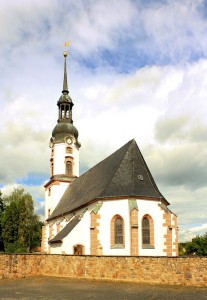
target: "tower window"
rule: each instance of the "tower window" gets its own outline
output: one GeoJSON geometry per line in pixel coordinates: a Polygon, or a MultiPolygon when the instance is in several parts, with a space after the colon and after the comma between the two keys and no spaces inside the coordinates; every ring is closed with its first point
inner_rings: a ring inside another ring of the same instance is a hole
{"type": "Polygon", "coordinates": [[[66,153],[68,153],[72,154],[73,152],[71,147],[66,147],[66,153]]]}
{"type": "Polygon", "coordinates": [[[64,106],[61,106],[61,118],[64,118],[64,106]]]}
{"type": "Polygon", "coordinates": [[[72,169],[72,162],[70,161],[66,161],[66,175],[72,176],[72,172],[73,174],[72,169]]]}
{"type": "Polygon", "coordinates": [[[66,118],[69,118],[69,107],[70,106],[66,105],[66,118]]]}

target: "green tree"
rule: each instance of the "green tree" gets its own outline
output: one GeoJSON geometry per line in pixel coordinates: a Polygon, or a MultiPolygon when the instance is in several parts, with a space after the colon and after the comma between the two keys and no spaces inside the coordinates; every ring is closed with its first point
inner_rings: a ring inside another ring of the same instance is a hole
{"type": "Polygon", "coordinates": [[[6,252],[31,252],[33,246],[40,245],[41,235],[41,230],[42,222],[40,222],[39,218],[34,212],[34,205],[32,197],[30,194],[25,192],[23,188],[14,189],[10,196],[5,196],[3,199],[5,207],[1,222],[2,226],[2,234],[4,246],[6,252]]]}
{"type": "Polygon", "coordinates": [[[183,256],[186,255],[186,242],[182,242],[178,244],[178,250],[179,256],[183,256]]]}
{"type": "Polygon", "coordinates": [[[39,216],[35,215],[33,217],[31,229],[29,237],[30,248],[31,250],[38,246],[40,246],[41,242],[42,230],[43,222],[40,222],[39,220],[39,216]]]}
{"type": "Polygon", "coordinates": [[[192,239],[192,241],[187,243],[186,246],[186,254],[190,255],[207,256],[207,233],[203,234],[205,235],[199,236],[199,235],[192,239]]]}

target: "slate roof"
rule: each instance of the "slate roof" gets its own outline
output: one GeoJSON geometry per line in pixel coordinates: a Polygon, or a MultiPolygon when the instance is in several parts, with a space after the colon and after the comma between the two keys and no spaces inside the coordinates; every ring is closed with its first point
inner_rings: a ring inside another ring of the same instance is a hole
{"type": "Polygon", "coordinates": [[[58,243],[62,242],[62,239],[67,236],[80,221],[81,219],[78,217],[74,217],[58,234],[52,239],[48,242],[51,243],[58,243]]]}
{"type": "Polygon", "coordinates": [[[81,207],[83,207],[90,203],[96,199],[100,200],[105,198],[136,197],[161,199],[168,205],[167,201],[159,191],[147,165],[139,149],[135,140],[133,139],[118,150],[103,160],[71,183],[71,185],[67,188],[60,201],[51,215],[47,220],[50,220],[76,210],[81,207]]]}

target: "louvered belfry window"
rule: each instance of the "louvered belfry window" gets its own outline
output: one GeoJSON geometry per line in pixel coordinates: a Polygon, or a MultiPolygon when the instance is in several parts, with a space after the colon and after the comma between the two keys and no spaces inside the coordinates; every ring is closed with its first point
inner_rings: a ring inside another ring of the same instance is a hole
{"type": "Polygon", "coordinates": [[[119,217],[118,216],[115,220],[114,224],[115,236],[115,244],[123,244],[123,223],[121,218],[119,217]]]}
{"type": "Polygon", "coordinates": [[[149,219],[146,217],[145,216],[142,222],[142,234],[143,244],[146,244],[144,245],[148,244],[149,246],[150,242],[150,226],[149,219]]]}

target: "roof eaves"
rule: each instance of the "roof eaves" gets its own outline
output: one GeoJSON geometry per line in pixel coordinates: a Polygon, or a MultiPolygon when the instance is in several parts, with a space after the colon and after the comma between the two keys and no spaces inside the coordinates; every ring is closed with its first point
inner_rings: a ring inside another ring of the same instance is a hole
{"type": "Polygon", "coordinates": [[[52,241],[48,241],[48,244],[54,244],[57,243],[55,244],[62,243],[62,240],[58,240],[54,241],[50,240],[52,241]]]}

